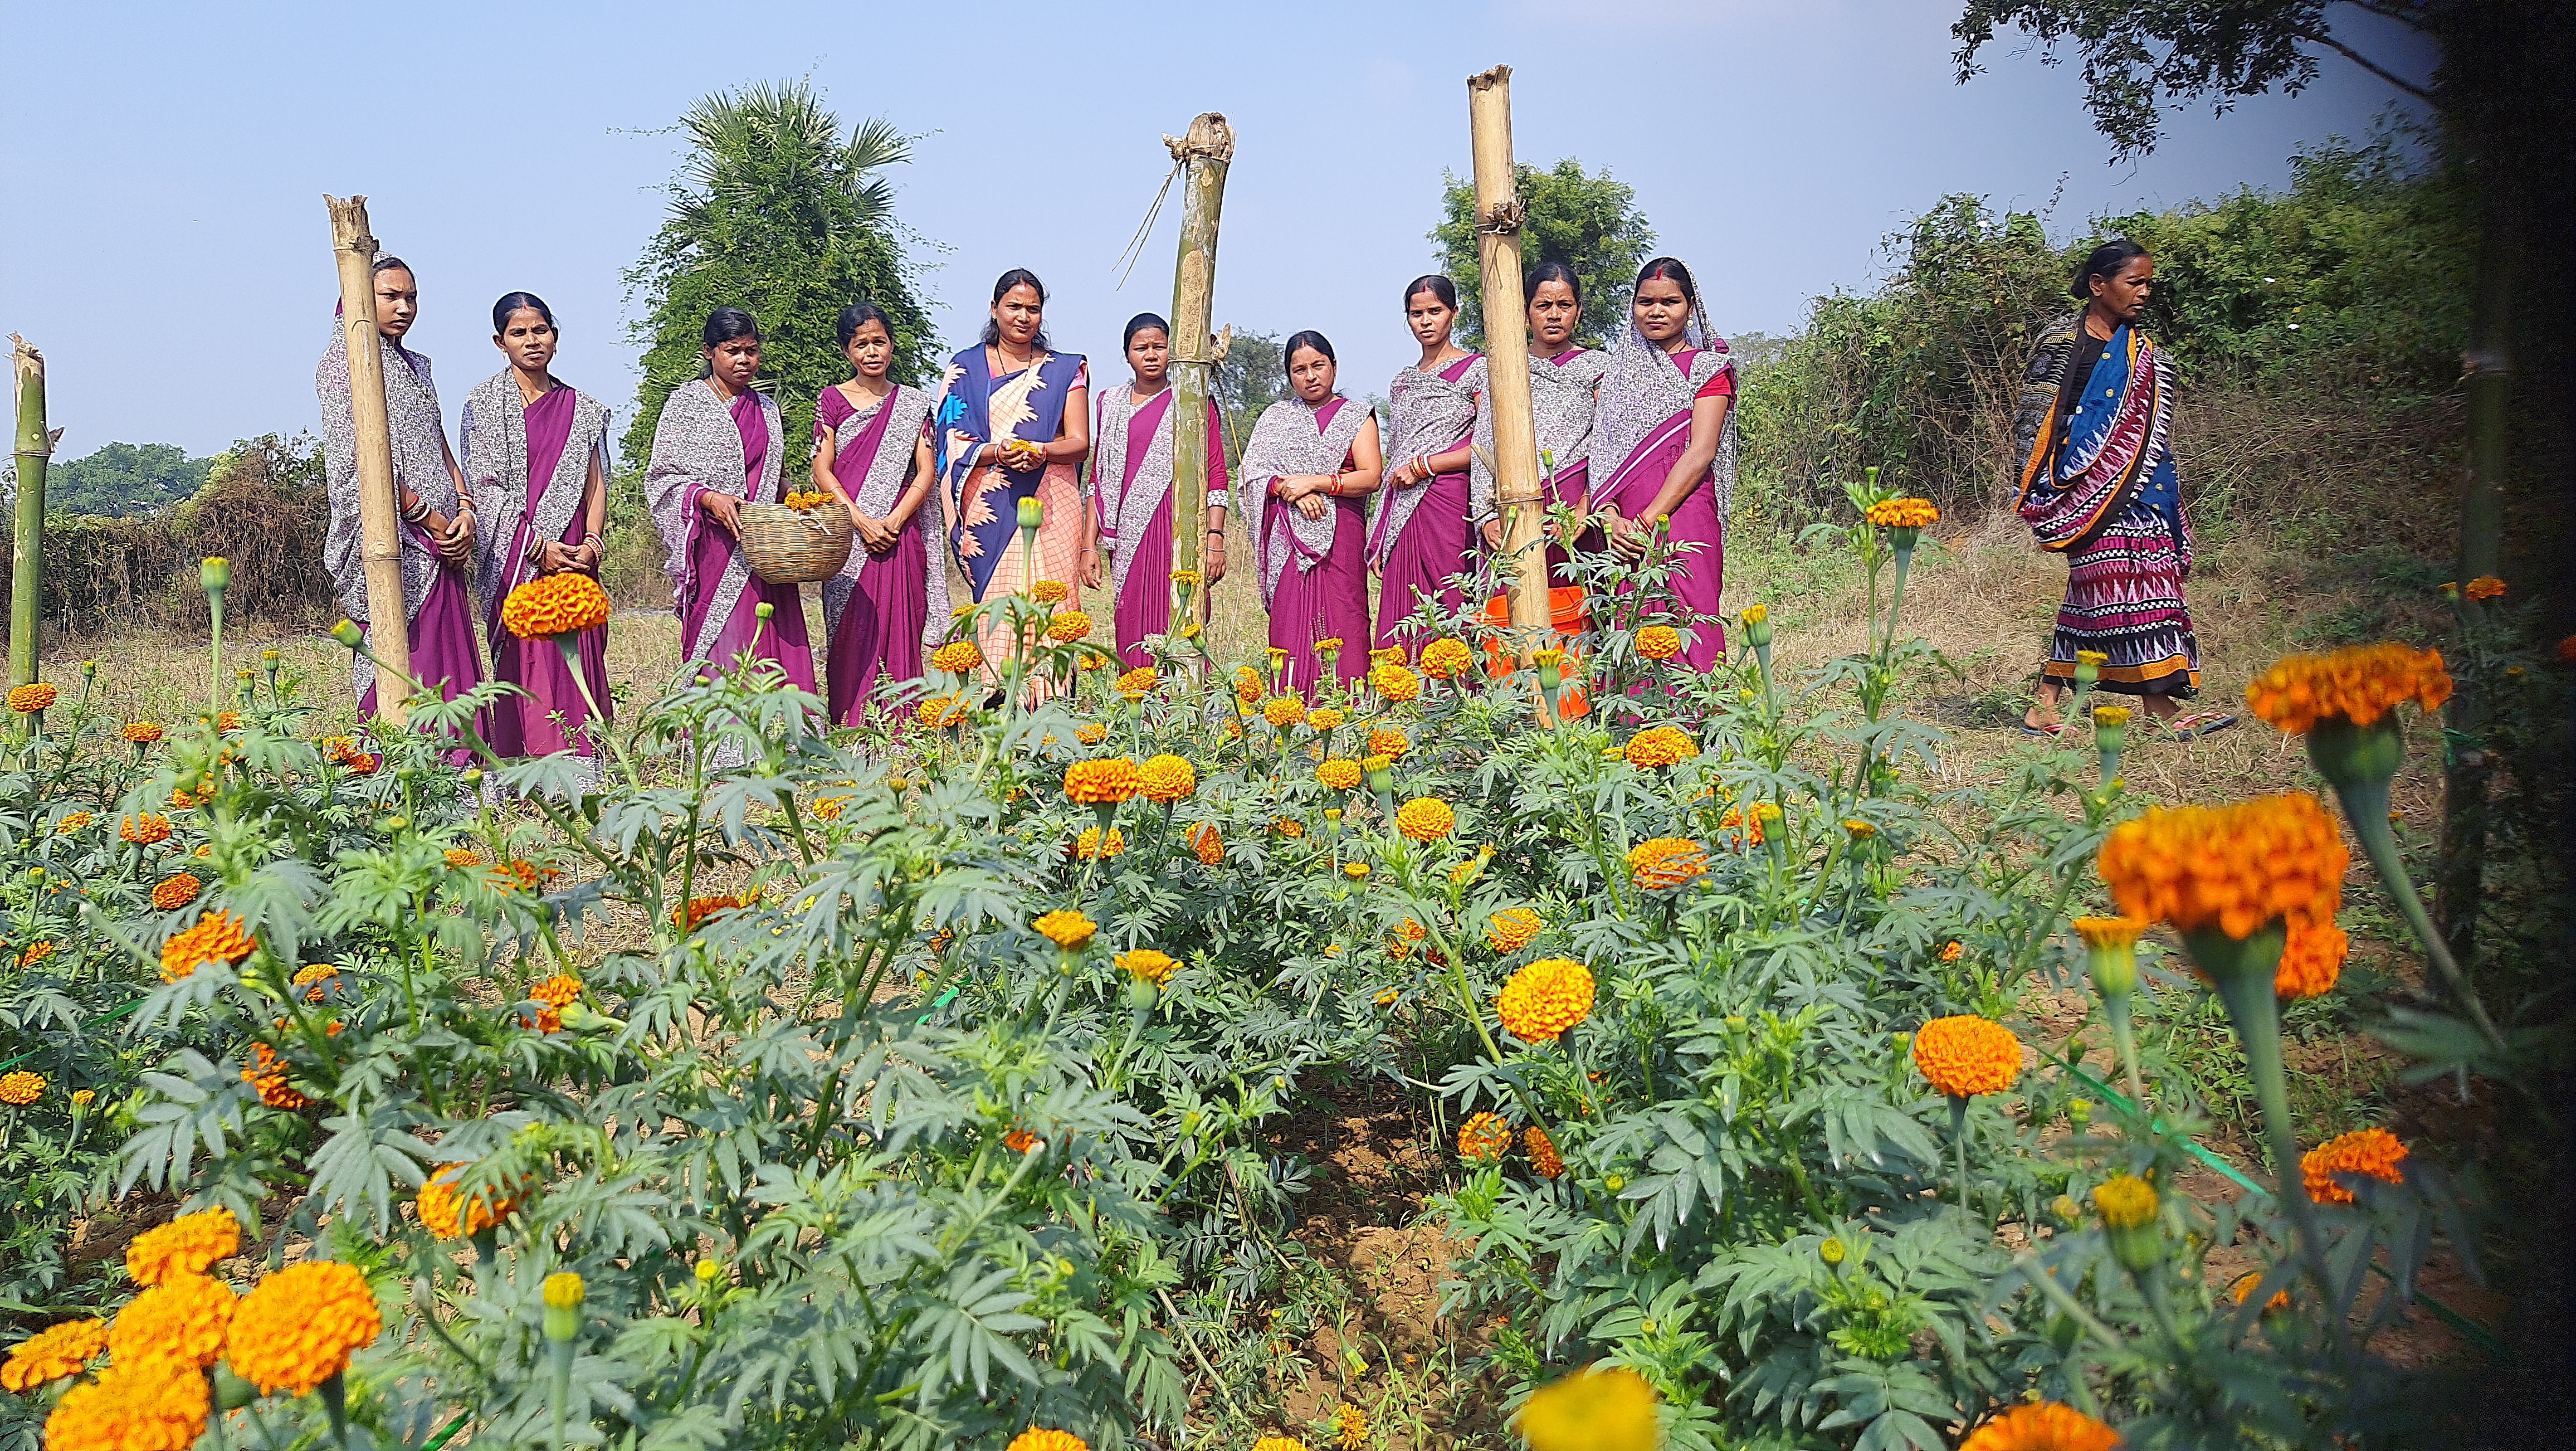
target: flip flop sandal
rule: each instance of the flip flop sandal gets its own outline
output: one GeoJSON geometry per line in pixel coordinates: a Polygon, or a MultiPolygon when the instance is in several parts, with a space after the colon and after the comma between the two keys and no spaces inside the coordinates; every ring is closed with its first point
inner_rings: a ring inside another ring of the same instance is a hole
{"type": "Polygon", "coordinates": [[[2025,736],[2036,738],[2053,738],[2062,733],[2065,727],[2063,722],[2054,722],[2044,726],[2036,726],[2024,720],[2018,723],[2018,730],[2025,736]]]}
{"type": "Polygon", "coordinates": [[[2169,728],[2176,739],[2186,740],[2206,736],[2231,727],[2238,723],[2238,716],[2223,712],[2201,712],[2185,716],[2171,723],[2169,728]]]}

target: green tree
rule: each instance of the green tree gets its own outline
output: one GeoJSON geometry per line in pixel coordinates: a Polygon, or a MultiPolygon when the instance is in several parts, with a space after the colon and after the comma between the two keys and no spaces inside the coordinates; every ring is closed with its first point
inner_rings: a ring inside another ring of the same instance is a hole
{"type": "MultiPolygon", "coordinates": [[[[1518,195],[1529,213],[1522,234],[1524,266],[1561,261],[1580,277],[1585,301],[1575,341],[1594,348],[1615,337],[1623,319],[1626,294],[1654,242],[1654,232],[1635,201],[1633,188],[1614,179],[1606,169],[1597,175],[1587,174],[1579,160],[1568,157],[1546,172],[1524,164],[1516,169],[1518,195]]],[[[1483,347],[1482,277],[1474,223],[1473,181],[1444,172],[1442,220],[1428,235],[1437,244],[1439,265],[1458,285],[1461,303],[1460,338],[1467,347],[1483,347]]]]}
{"type": "Polygon", "coordinates": [[[122,517],[151,513],[190,498],[204,484],[215,461],[209,458],[191,458],[177,445],[112,442],[81,458],[52,466],[47,475],[46,501],[50,513],[122,517]]]}
{"type": "Polygon", "coordinates": [[[742,307],[758,317],[764,334],[764,380],[786,409],[787,466],[792,476],[809,458],[813,402],[820,390],[849,376],[835,337],[836,316],[850,302],[871,300],[894,320],[897,379],[917,383],[930,373],[936,340],[913,291],[914,273],[896,241],[891,185],[880,173],[909,159],[909,140],[880,117],[848,131],[805,82],[799,81],[706,97],[682,119],[692,148],[671,188],[671,212],[627,281],[647,305],[633,335],[647,347],[639,410],[624,439],[629,458],[646,457],[662,404],[674,387],[700,374],[703,321],[717,307],[742,307]]]}
{"type": "Polygon", "coordinates": [[[1271,404],[1289,395],[1279,335],[1239,329],[1232,334],[1225,356],[1216,365],[1212,382],[1213,397],[1226,432],[1228,456],[1239,457],[1259,416],[1271,404]]]}

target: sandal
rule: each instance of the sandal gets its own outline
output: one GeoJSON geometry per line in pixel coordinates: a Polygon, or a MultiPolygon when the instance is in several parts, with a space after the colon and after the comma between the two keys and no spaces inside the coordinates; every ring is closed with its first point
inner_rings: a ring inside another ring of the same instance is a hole
{"type": "Polygon", "coordinates": [[[2230,713],[2218,711],[2203,711],[2180,716],[2165,725],[2176,740],[2187,740],[2206,736],[2231,727],[2238,723],[2238,717],[2230,713]]]}
{"type": "Polygon", "coordinates": [[[2025,718],[2017,724],[2020,733],[2026,736],[2036,738],[2053,738],[2061,734],[2065,728],[2064,722],[2051,722],[2044,725],[2035,725],[2025,718]]]}

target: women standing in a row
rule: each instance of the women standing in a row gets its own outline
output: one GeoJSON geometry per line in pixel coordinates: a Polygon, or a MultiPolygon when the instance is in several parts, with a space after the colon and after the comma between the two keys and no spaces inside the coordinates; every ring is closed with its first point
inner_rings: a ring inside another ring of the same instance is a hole
{"type": "MultiPolygon", "coordinates": [[[[1572,269],[1560,262],[1546,262],[1531,271],[1525,282],[1525,304],[1530,337],[1529,369],[1536,444],[1542,455],[1542,489],[1545,509],[1569,508],[1580,521],[1587,510],[1590,490],[1589,468],[1599,387],[1608,369],[1609,355],[1577,346],[1573,340],[1582,309],[1580,283],[1572,269]]],[[[1499,515],[1497,483],[1487,463],[1494,451],[1491,409],[1482,409],[1475,424],[1478,452],[1471,465],[1470,516],[1489,550],[1499,551],[1504,543],[1504,522],[1499,515]]],[[[1572,586],[1566,540],[1555,538],[1555,523],[1549,520],[1547,553],[1554,585],[1572,586]]]]}
{"type": "Polygon", "coordinates": [[[779,666],[791,685],[811,693],[816,686],[801,599],[795,585],[771,585],[757,578],[739,547],[739,509],[742,502],[782,503],[783,432],[777,402],[751,387],[761,362],[761,339],[755,319],[738,308],[722,308],[711,314],[703,330],[704,373],[671,392],[658,419],[646,480],[650,509],[666,547],[666,567],[674,580],[683,658],[709,672],[724,673],[745,651],[779,666]],[[765,623],[756,617],[759,603],[773,605],[773,618],[765,623]]]}
{"type": "Polygon", "coordinates": [[[858,725],[879,682],[919,679],[925,672],[926,654],[942,640],[949,618],[946,568],[931,540],[937,528],[938,510],[930,506],[934,474],[927,431],[931,398],[889,377],[895,348],[888,316],[873,304],[861,301],[842,310],[836,334],[854,373],[850,381],[825,390],[817,399],[812,474],[815,490],[844,497],[853,521],[857,543],[841,571],[822,585],[829,653],[826,658],[828,718],[836,725],[858,725]]]}
{"type": "Polygon", "coordinates": [[[597,750],[589,726],[589,701],[608,711],[604,624],[582,632],[575,650],[584,681],[577,682],[553,643],[521,640],[502,623],[502,603],[514,588],[538,577],[571,571],[597,576],[606,520],[608,409],[550,374],[560,335],[550,310],[535,294],[513,291],[493,305],[494,341],[510,365],[471,390],[460,421],[460,440],[480,531],[477,579],[495,678],[528,692],[502,701],[489,715],[486,740],[501,757],[542,756],[569,749],[595,763],[597,750]]]}
{"type": "MultiPolygon", "coordinates": [[[[374,259],[373,281],[400,526],[400,560],[412,676],[448,701],[481,682],[483,674],[474,641],[472,597],[463,571],[475,553],[476,527],[462,474],[448,445],[428,358],[402,346],[419,310],[416,278],[402,259],[387,255],[374,259]]],[[[344,612],[363,629],[371,629],[361,541],[356,434],[345,329],[338,326],[317,371],[329,513],[324,553],[344,612]]],[[[353,680],[361,715],[373,716],[377,700],[375,669],[364,656],[355,657],[353,680]]]]}
{"type": "MultiPolygon", "coordinates": [[[[1168,379],[1170,344],[1168,324],[1158,315],[1143,312],[1127,323],[1122,341],[1134,382],[1105,389],[1099,399],[1090,498],[1098,521],[1100,554],[1107,564],[1119,654],[1129,668],[1153,663],[1143,640],[1169,631],[1172,603],[1175,462],[1173,392],[1168,379]]],[[[1225,575],[1224,521],[1231,502],[1218,412],[1212,398],[1206,402],[1206,517],[1203,564],[1206,581],[1212,585],[1225,575]]]]}
{"type": "Polygon", "coordinates": [[[1447,276],[1427,275],[1409,284],[1405,297],[1407,323],[1422,348],[1419,362],[1397,374],[1389,389],[1394,437],[1369,536],[1369,553],[1381,576],[1374,644],[1380,648],[1417,633],[1407,622],[1423,601],[1433,602],[1444,617],[1459,613],[1464,596],[1450,577],[1477,572],[1473,531],[1469,528],[1471,438],[1485,384],[1484,358],[1457,347],[1451,336],[1457,312],[1455,286],[1447,276]]]}
{"type": "Polygon", "coordinates": [[[1369,662],[1362,645],[1369,627],[1364,501],[1379,488],[1382,457],[1374,413],[1337,393],[1335,353],[1323,335],[1310,329],[1290,336],[1283,353],[1294,398],[1271,404],[1257,422],[1240,461],[1245,487],[1260,501],[1254,527],[1255,564],[1269,616],[1269,643],[1285,653],[1290,688],[1310,694],[1322,676],[1317,641],[1339,639],[1334,671],[1346,684],[1364,676],[1369,662]]]}
{"type": "Polygon", "coordinates": [[[1594,453],[1616,464],[1592,495],[1592,506],[1605,525],[1613,552],[1632,561],[1644,558],[1660,530],[1671,546],[1699,545],[1673,554],[1664,594],[1692,641],[1682,658],[1694,669],[1709,670],[1725,655],[1721,608],[1724,526],[1735,483],[1734,372],[1726,344],[1707,327],[1688,268],[1672,258],[1656,258],[1642,269],[1633,295],[1631,321],[1600,382],[1594,453]]]}

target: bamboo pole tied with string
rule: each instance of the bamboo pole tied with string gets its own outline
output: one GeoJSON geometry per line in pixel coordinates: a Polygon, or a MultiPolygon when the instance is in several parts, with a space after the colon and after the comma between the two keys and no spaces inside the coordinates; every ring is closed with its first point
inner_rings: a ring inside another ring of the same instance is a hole
{"type": "Polygon", "coordinates": [[[341,325],[345,336],[356,443],[356,466],[369,631],[367,645],[374,660],[379,714],[397,730],[403,726],[411,687],[410,644],[400,558],[400,529],[380,337],[375,309],[374,260],[379,246],[371,233],[364,195],[342,199],[326,196],[341,291],[341,325]]]}
{"type": "MultiPolygon", "coordinates": [[[[1510,66],[1500,65],[1468,78],[1476,218],[1493,430],[1497,504],[1504,526],[1505,584],[1514,646],[1523,670],[1532,668],[1532,653],[1547,641],[1551,620],[1547,558],[1542,532],[1544,502],[1540,487],[1525,320],[1519,303],[1523,292],[1521,231],[1527,212],[1517,193],[1510,118],[1510,66]]],[[[1552,728],[1554,714],[1533,685],[1539,721],[1552,728]]]]}
{"type": "Polygon", "coordinates": [[[48,464],[61,430],[47,430],[45,362],[40,351],[22,337],[12,333],[17,426],[14,456],[16,479],[16,509],[14,533],[9,687],[34,683],[39,667],[42,588],[42,540],[48,464]]]}
{"type": "Polygon", "coordinates": [[[1183,182],[1183,208],[1172,311],[1170,380],[1173,393],[1174,484],[1171,630],[1175,635],[1203,630],[1207,617],[1207,585],[1203,565],[1209,451],[1222,445],[1208,434],[1207,413],[1214,364],[1222,358],[1226,341],[1211,334],[1213,282],[1224,187],[1234,148],[1234,132],[1223,114],[1208,112],[1195,117],[1183,138],[1163,138],[1183,182]]]}

